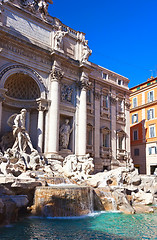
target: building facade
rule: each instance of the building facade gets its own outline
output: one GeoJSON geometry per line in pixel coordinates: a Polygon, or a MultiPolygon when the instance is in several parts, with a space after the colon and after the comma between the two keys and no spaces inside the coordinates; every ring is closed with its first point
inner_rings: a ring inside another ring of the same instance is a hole
{"type": "Polygon", "coordinates": [[[48,4],[47,1],[28,1],[10,0],[1,2],[0,7],[0,93],[0,135],[6,143],[11,145],[12,140],[11,131],[7,121],[12,114],[17,113],[23,108],[27,109],[27,114],[26,125],[34,147],[49,160],[57,159],[62,161],[64,157],[70,154],[75,154],[79,156],[83,156],[88,153],[94,158],[96,172],[113,168],[125,163],[130,155],[129,98],[128,79],[118,74],[88,61],[88,58],[92,52],[89,47],[84,33],[72,29],[64,24],[58,19],[50,16],[47,11],[48,4]],[[66,129],[66,139],[61,137],[63,129],[66,129]]]}
{"type": "Polygon", "coordinates": [[[145,174],[145,173],[149,175],[153,174],[157,165],[157,149],[156,151],[157,143],[157,78],[152,77],[145,82],[130,89],[132,93],[131,93],[130,97],[131,105],[130,113],[131,131],[130,130],[131,138],[131,155],[134,161],[135,167],[137,167],[140,173],[145,174]]]}

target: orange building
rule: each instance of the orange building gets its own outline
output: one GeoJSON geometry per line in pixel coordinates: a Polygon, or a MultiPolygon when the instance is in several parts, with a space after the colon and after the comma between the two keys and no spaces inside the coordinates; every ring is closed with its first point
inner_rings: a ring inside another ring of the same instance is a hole
{"type": "Polygon", "coordinates": [[[130,133],[131,145],[131,155],[133,159],[135,166],[139,169],[139,173],[149,175],[154,174],[155,168],[157,168],[157,78],[152,77],[145,82],[141,84],[131,88],[130,103],[131,103],[130,114],[130,123],[131,129],[130,133]]]}

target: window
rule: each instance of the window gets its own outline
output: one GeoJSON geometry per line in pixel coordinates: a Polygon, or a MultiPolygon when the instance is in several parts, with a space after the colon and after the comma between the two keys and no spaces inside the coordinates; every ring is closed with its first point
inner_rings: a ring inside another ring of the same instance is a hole
{"type": "Polygon", "coordinates": [[[118,80],[118,85],[123,85],[123,81],[122,80],[118,80]]]}
{"type": "Polygon", "coordinates": [[[137,90],[140,90],[140,87],[137,87],[137,90]]]}
{"type": "Polygon", "coordinates": [[[103,107],[108,108],[108,97],[109,96],[105,95],[103,97],[103,107]]]}
{"type": "Polygon", "coordinates": [[[148,102],[150,102],[154,101],[154,93],[155,92],[151,91],[149,92],[148,93],[148,102]]]}
{"type": "Polygon", "coordinates": [[[149,155],[156,154],[157,153],[156,148],[156,146],[151,146],[153,147],[149,147],[149,155]]]}
{"type": "Polygon", "coordinates": [[[148,86],[152,83],[147,83],[147,87],[148,86]]]}
{"type": "Polygon", "coordinates": [[[133,132],[133,140],[138,140],[138,132],[139,131],[135,130],[133,132]]]}
{"type": "Polygon", "coordinates": [[[139,149],[137,148],[135,149],[134,150],[134,156],[139,156],[139,149]]]}
{"type": "Polygon", "coordinates": [[[103,147],[109,147],[109,134],[107,133],[108,134],[103,134],[103,147]]]}
{"type": "Polygon", "coordinates": [[[92,145],[92,128],[91,128],[87,130],[87,145],[92,145]]]}
{"type": "Polygon", "coordinates": [[[136,113],[137,114],[133,114],[132,117],[132,124],[135,123],[139,122],[138,121],[138,114],[136,113]]]}
{"type": "Polygon", "coordinates": [[[119,110],[120,112],[124,112],[124,102],[125,101],[121,100],[119,102],[119,110]]]}
{"type": "Polygon", "coordinates": [[[153,108],[148,110],[147,111],[147,119],[149,120],[154,118],[154,109],[153,108]]]}
{"type": "Polygon", "coordinates": [[[119,149],[123,149],[123,142],[124,136],[119,136],[119,149]]]}
{"type": "Polygon", "coordinates": [[[137,107],[137,97],[136,97],[134,98],[133,99],[133,108],[137,107]]]}
{"type": "Polygon", "coordinates": [[[103,79],[107,79],[107,74],[105,73],[102,74],[103,79]]]}
{"type": "Polygon", "coordinates": [[[149,127],[149,137],[151,138],[155,137],[155,127],[156,126],[152,125],[150,126],[149,127]]]}

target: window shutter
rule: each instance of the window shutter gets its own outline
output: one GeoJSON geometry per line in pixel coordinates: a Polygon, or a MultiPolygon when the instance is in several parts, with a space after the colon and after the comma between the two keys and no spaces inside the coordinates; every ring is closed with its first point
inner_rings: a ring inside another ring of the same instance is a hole
{"type": "Polygon", "coordinates": [[[152,109],[152,118],[154,118],[154,109],[152,109]]]}
{"type": "Polygon", "coordinates": [[[136,114],[136,122],[138,122],[138,114],[136,114]]]}
{"type": "Polygon", "coordinates": [[[152,102],[154,100],[153,91],[151,91],[150,94],[150,101],[152,102]]]}
{"type": "Polygon", "coordinates": [[[149,147],[149,155],[151,155],[151,147],[149,147]]]}
{"type": "Polygon", "coordinates": [[[148,102],[150,102],[150,95],[149,91],[147,95],[148,97],[148,102]]]}
{"type": "Polygon", "coordinates": [[[134,115],[132,115],[132,125],[134,122],[134,115]]]}
{"type": "Polygon", "coordinates": [[[147,118],[149,121],[150,117],[150,110],[147,110],[147,118]]]}

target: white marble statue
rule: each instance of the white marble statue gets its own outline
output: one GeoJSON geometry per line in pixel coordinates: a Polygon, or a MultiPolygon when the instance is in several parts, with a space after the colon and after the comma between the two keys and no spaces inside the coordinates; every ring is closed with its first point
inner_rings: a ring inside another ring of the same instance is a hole
{"type": "Polygon", "coordinates": [[[55,36],[54,35],[56,42],[56,48],[59,49],[63,49],[63,39],[66,34],[68,34],[69,30],[68,28],[68,31],[64,31],[62,30],[62,26],[59,26],[58,29],[58,31],[56,31],[55,36]]]}
{"type": "Polygon", "coordinates": [[[85,40],[84,46],[83,49],[82,57],[81,61],[83,62],[87,62],[89,57],[92,53],[92,51],[89,47],[88,44],[88,40],[85,40]]]}
{"type": "Polygon", "coordinates": [[[21,153],[26,153],[28,151],[30,153],[34,151],[36,151],[33,147],[31,140],[28,133],[27,132],[25,128],[25,127],[26,109],[22,109],[20,113],[21,114],[13,114],[8,120],[8,125],[11,126],[12,126],[13,132],[13,136],[15,137],[15,141],[13,146],[12,149],[12,150],[19,151],[21,153]]]}
{"type": "Polygon", "coordinates": [[[60,127],[60,148],[63,149],[68,149],[68,146],[71,132],[73,131],[73,126],[71,129],[69,123],[69,119],[66,119],[64,124],[60,127]]]}
{"type": "Polygon", "coordinates": [[[63,162],[63,166],[64,174],[67,176],[72,178],[77,181],[77,180],[86,179],[89,175],[89,174],[93,173],[94,169],[93,158],[91,158],[90,159],[89,154],[86,155],[81,157],[77,157],[76,155],[68,155],[63,162]]]}

